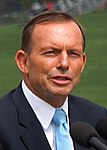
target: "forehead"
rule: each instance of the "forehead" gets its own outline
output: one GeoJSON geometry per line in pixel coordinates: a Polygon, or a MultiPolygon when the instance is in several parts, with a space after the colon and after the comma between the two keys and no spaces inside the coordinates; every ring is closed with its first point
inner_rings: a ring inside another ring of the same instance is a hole
{"type": "Polygon", "coordinates": [[[63,36],[63,38],[67,36],[77,35],[81,37],[82,37],[82,34],[80,29],[77,24],[73,21],[69,21],[71,22],[57,23],[53,23],[41,24],[35,25],[34,29],[32,33],[33,36],[37,37],[42,34],[42,37],[45,33],[45,37],[47,35],[46,39],[47,38],[51,35],[52,37],[53,35],[54,34],[63,36]]]}
{"type": "Polygon", "coordinates": [[[51,43],[51,44],[60,45],[62,44],[68,46],[68,45],[71,46],[75,44],[76,45],[82,46],[83,44],[83,39],[81,31],[77,24],[75,22],[71,21],[72,22],[56,23],[52,23],[37,25],[35,27],[32,34],[32,40],[33,44],[35,44],[39,46],[41,43],[41,45],[43,44],[47,45],[51,43]]]}

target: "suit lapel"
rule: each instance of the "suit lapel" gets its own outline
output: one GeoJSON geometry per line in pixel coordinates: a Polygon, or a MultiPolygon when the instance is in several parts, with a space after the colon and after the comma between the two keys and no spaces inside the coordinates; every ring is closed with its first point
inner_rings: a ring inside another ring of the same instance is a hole
{"type": "MultiPolygon", "coordinates": [[[[70,129],[70,134],[72,138],[71,130],[72,126],[73,123],[77,121],[81,121],[82,119],[82,114],[81,113],[77,108],[75,104],[76,103],[75,98],[76,97],[70,96],[69,95],[68,102],[68,109],[69,113],[68,111],[69,115],[69,119],[70,129]]],[[[78,150],[82,150],[82,149],[79,145],[74,142],[76,141],[73,141],[74,145],[74,149],[78,150]]]]}
{"type": "Polygon", "coordinates": [[[69,114],[70,126],[72,126],[72,122],[73,123],[77,121],[82,121],[83,114],[82,116],[82,114],[79,110],[76,105],[78,103],[77,99],[76,101],[74,96],[69,96],[68,101],[68,109],[69,113],[68,111],[69,114]]]}
{"type": "Polygon", "coordinates": [[[34,149],[39,150],[43,149],[46,150],[51,150],[51,149],[48,143],[47,139],[43,130],[40,123],[34,113],[28,102],[25,97],[22,91],[21,86],[19,86],[16,90],[13,95],[13,100],[18,113],[18,116],[19,124],[22,128],[21,129],[21,139],[22,141],[29,150],[36,150],[34,149]]]}
{"type": "Polygon", "coordinates": [[[21,137],[22,140],[26,146],[29,150],[36,150],[34,149],[39,150],[43,149],[46,150],[51,150],[51,149],[45,136],[43,131],[42,131],[40,126],[36,124],[36,125],[33,126],[33,125],[26,129],[24,133],[21,137]]]}
{"type": "MultiPolygon", "coordinates": [[[[70,134],[72,138],[71,130],[72,126],[72,122],[73,123],[77,121],[82,121],[86,118],[84,118],[84,113],[83,115],[81,106],[82,105],[78,97],[73,96],[69,96],[68,101],[68,105],[69,115],[70,129],[70,134]]],[[[76,141],[73,141],[74,145],[74,149],[77,150],[90,150],[86,148],[81,146],[76,143],[74,142],[76,141]]]]}

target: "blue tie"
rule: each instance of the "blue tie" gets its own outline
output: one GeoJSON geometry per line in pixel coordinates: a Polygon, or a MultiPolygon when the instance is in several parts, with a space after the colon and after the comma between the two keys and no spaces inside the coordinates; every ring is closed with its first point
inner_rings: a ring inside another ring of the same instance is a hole
{"type": "Polygon", "coordinates": [[[74,150],[73,145],[73,143],[69,133],[67,121],[67,117],[65,113],[62,109],[57,109],[55,112],[53,119],[53,122],[56,126],[56,132],[55,136],[56,144],[56,150],[74,150]]]}

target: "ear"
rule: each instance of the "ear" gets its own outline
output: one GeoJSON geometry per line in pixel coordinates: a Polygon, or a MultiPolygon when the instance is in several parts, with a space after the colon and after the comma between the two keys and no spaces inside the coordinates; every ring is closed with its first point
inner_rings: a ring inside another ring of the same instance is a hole
{"type": "Polygon", "coordinates": [[[27,64],[28,60],[28,54],[22,50],[18,50],[20,51],[17,51],[15,58],[16,63],[18,67],[22,73],[27,74],[28,72],[28,62],[27,64]]]}
{"type": "Polygon", "coordinates": [[[81,74],[82,73],[86,65],[86,63],[87,57],[85,52],[83,55],[83,65],[81,70],[81,74]]]}

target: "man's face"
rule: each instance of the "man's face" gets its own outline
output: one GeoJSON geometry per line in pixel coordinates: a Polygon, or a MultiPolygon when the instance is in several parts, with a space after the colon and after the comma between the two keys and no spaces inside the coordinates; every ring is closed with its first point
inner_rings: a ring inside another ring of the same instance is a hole
{"type": "Polygon", "coordinates": [[[85,65],[86,60],[86,56],[83,51],[83,39],[80,30],[77,25],[73,22],[69,22],[67,23],[63,23],[57,24],[55,23],[51,24],[37,25],[34,30],[32,36],[31,47],[31,52],[28,56],[27,61],[27,71],[25,75],[25,81],[30,90],[38,96],[42,98],[48,99],[52,97],[53,96],[67,96],[74,88],[77,84],[79,82],[82,71],[85,65]]]}

